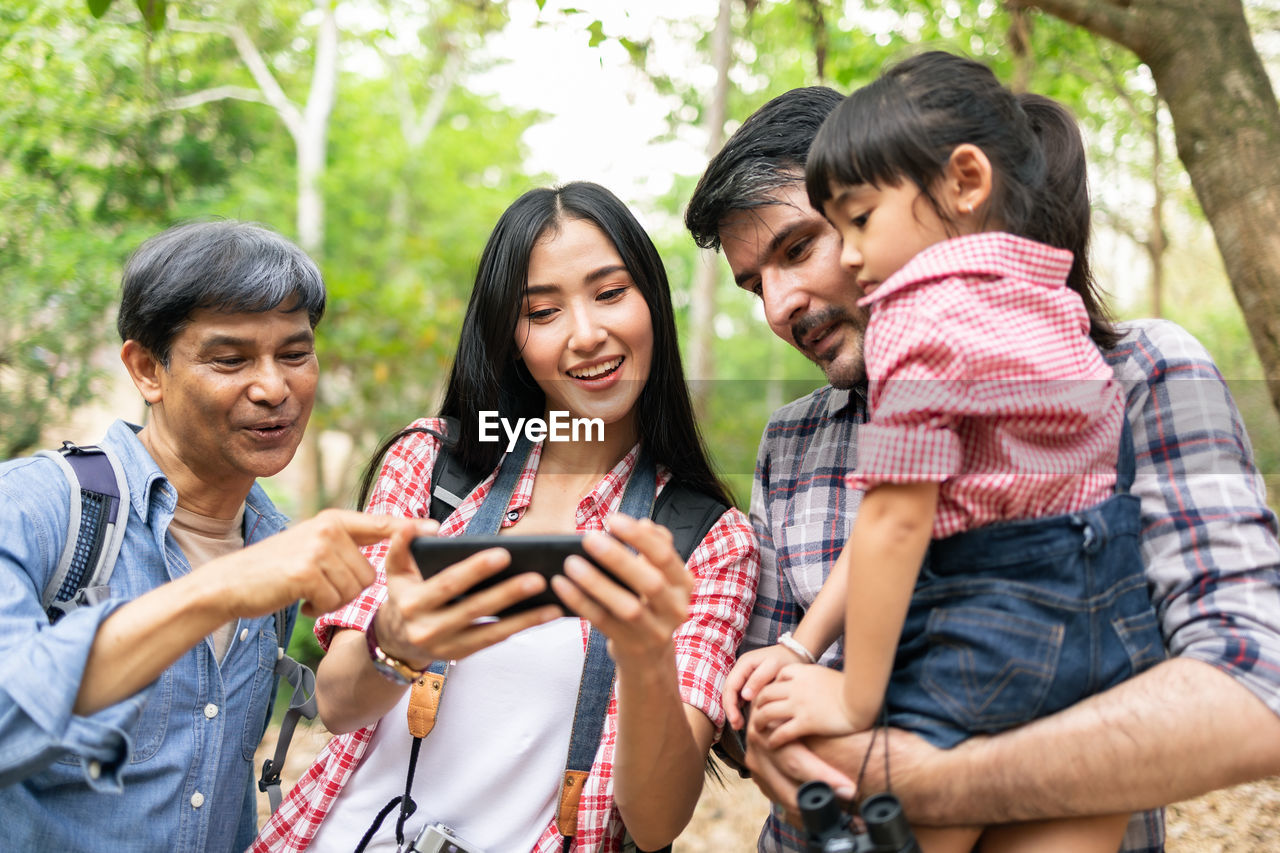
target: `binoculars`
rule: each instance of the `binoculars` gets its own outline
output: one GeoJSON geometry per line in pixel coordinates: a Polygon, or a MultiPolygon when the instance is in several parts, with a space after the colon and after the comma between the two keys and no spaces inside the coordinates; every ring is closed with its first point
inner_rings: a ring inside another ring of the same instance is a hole
{"type": "Polygon", "coordinates": [[[807,836],[807,848],[810,853],[922,853],[897,798],[888,792],[871,796],[861,804],[859,811],[865,831],[854,832],[830,785],[820,781],[811,781],[800,787],[797,796],[798,804],[807,836]]]}

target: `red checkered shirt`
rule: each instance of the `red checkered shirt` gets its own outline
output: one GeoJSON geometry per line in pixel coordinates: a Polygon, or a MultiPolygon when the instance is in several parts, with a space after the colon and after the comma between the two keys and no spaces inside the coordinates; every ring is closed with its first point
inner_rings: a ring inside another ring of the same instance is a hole
{"type": "Polygon", "coordinates": [[[869,386],[870,421],[859,430],[858,470],[848,479],[852,487],[865,490],[886,482],[940,482],[939,501],[932,534],[936,539],[994,522],[1062,514],[1099,503],[1112,493],[1124,409],[1120,386],[1088,335],[1089,320],[1080,297],[1065,284],[1072,253],[1006,233],[989,232],[947,240],[926,249],[859,303],[872,308],[866,335],[865,355],[869,386]]]}
{"type": "MultiPolygon", "coordinates": [[[[755,593],[759,570],[758,545],[749,523],[739,510],[730,508],[712,528],[692,553],[687,565],[696,582],[687,619],[673,637],[681,700],[703,712],[719,729],[724,719],[719,697],[742,636],[755,593]]],[[[251,851],[304,851],[371,740],[374,726],[333,738],[261,831],[251,851]]],[[[409,434],[390,449],[370,499],[369,512],[428,518],[431,497],[431,475],[440,441],[429,434],[409,434]]],[[[580,851],[621,851],[623,824],[612,798],[612,775],[617,736],[617,695],[611,698],[600,747],[578,805],[578,831],[573,849],[580,851]]],[[[318,619],[314,630],[326,649],[334,628],[363,629],[385,597],[385,542],[364,550],[377,572],[377,581],[348,606],[318,619]]],[[[617,508],[636,459],[637,445],[578,504],[575,520],[577,530],[604,530],[604,518],[617,508]]],[[[443,523],[439,536],[459,536],[489,493],[497,472],[481,483],[443,523]]],[[[528,510],[542,445],[534,446],[508,507],[517,519],[504,518],[503,527],[511,526],[528,510]]],[[[562,843],[553,818],[536,844],[534,853],[559,853],[562,843]]],[[[443,432],[445,423],[437,419],[422,419],[411,425],[443,432]]],[[[670,480],[671,472],[659,468],[658,490],[670,480]]],[[[584,650],[590,626],[582,621],[584,650]]],[[[494,772],[518,772],[518,768],[502,768],[494,772]]],[[[387,724],[408,725],[399,718],[387,724]]]]}

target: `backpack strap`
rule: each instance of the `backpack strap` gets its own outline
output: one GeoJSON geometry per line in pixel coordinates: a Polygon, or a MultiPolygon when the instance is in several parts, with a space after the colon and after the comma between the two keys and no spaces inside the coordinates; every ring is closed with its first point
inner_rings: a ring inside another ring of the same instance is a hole
{"type": "Polygon", "coordinates": [[[109,581],[119,554],[129,514],[127,497],[129,493],[122,466],[112,453],[98,445],[81,447],[65,440],[62,449],[55,451],[40,451],[36,454],[52,459],[63,473],[71,489],[68,526],[60,559],[42,595],[42,605],[52,624],[79,606],[95,604],[107,598],[109,581]]]}
{"type": "Polygon", "coordinates": [[[676,478],[672,478],[657,497],[651,518],[654,522],[668,528],[673,534],[673,545],[686,564],[697,547],[729,508],[711,496],[687,486],[676,478]]]}
{"type": "MultiPolygon", "coordinates": [[[[651,517],[653,521],[666,527],[672,532],[676,551],[687,562],[696,548],[729,508],[713,497],[689,487],[676,478],[671,478],[657,497],[651,517]]],[[[432,497],[429,517],[442,523],[458,508],[465,499],[487,476],[468,471],[443,442],[432,470],[432,497]]],[[[450,418],[450,432],[453,434],[455,421],[450,418]]]]}
{"type": "Polygon", "coordinates": [[[264,762],[258,785],[260,791],[267,793],[271,812],[275,813],[282,801],[281,774],[290,744],[299,719],[314,720],[318,712],[314,670],[286,654],[289,640],[288,623],[288,608],[279,610],[274,614],[277,644],[277,660],[274,672],[278,681],[277,690],[285,685],[289,685],[289,705],[283,717],[273,756],[264,762]]]}

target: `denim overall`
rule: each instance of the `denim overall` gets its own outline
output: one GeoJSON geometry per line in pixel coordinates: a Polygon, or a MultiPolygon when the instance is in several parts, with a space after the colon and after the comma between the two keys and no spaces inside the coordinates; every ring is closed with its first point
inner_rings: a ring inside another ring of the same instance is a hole
{"type": "Polygon", "coordinates": [[[1062,515],[989,525],[933,541],[927,553],[912,598],[885,698],[888,725],[913,731],[940,748],[951,748],[973,734],[998,732],[1057,711],[1127,679],[1163,659],[1165,650],[1147,590],[1140,547],[1140,498],[1130,494],[1135,468],[1132,438],[1127,420],[1122,430],[1115,494],[1094,507],[1062,515]]]}

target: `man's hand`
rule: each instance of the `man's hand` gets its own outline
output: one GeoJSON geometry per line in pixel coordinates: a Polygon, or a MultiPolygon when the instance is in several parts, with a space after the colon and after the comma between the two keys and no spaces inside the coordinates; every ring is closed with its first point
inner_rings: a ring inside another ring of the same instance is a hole
{"type": "Polygon", "coordinates": [[[254,545],[206,564],[198,571],[210,578],[217,577],[221,586],[225,587],[226,621],[236,618],[254,618],[271,613],[300,599],[304,600],[302,611],[314,617],[333,610],[349,602],[374,581],[374,570],[359,548],[391,537],[400,530],[410,534],[418,522],[407,518],[331,509],[254,545]]]}
{"type": "Polygon", "coordinates": [[[781,806],[787,813],[788,821],[799,825],[796,798],[797,789],[805,782],[819,780],[827,782],[840,798],[847,800],[853,798],[854,786],[850,777],[812,752],[805,741],[794,741],[772,750],[764,743],[764,733],[754,725],[754,715],[747,727],[747,744],[746,763],[754,781],[767,798],[781,806]]]}
{"type": "Polygon", "coordinates": [[[217,627],[237,618],[254,618],[270,614],[300,599],[306,599],[305,612],[319,614],[346,604],[374,580],[374,571],[358,549],[360,545],[371,544],[415,527],[416,520],[328,509],[312,519],[254,545],[208,562],[185,576],[162,585],[125,604],[103,622],[94,641],[74,709],[76,714],[87,715],[137,692],[217,627]]]}

